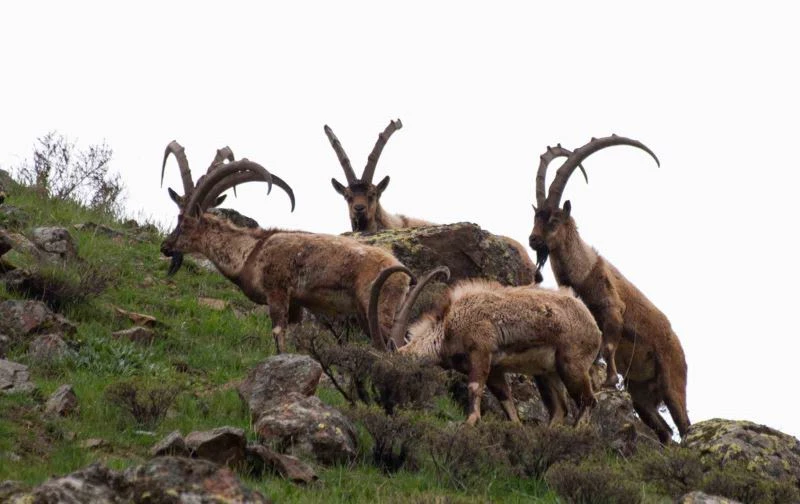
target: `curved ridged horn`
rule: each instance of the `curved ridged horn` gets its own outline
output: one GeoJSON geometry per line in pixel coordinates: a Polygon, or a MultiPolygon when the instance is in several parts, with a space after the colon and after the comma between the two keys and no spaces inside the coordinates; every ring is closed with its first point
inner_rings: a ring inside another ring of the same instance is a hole
{"type": "Polygon", "coordinates": [[[335,152],[344,171],[348,185],[355,184],[358,180],[354,172],[349,159],[344,150],[340,142],[328,125],[324,125],[324,130],[335,152]]]}
{"type": "MultiPolygon", "coordinates": [[[[217,150],[215,156],[208,168],[206,173],[211,171],[225,160],[232,162],[236,160],[234,154],[229,146],[225,146],[217,150]]],[[[233,187],[234,196],[238,196],[236,190],[236,186],[233,187]]]]}
{"type": "Polygon", "coordinates": [[[578,165],[593,153],[605,148],[617,145],[629,145],[645,151],[655,160],[659,167],[660,163],[656,155],[646,146],[641,142],[624,137],[612,135],[608,137],[599,138],[593,138],[585,145],[575,150],[558,170],[554,179],[549,188],[546,204],[549,208],[558,207],[567,182],[570,176],[578,165]]]}
{"type": "Polygon", "coordinates": [[[397,314],[390,335],[390,341],[394,343],[395,348],[399,348],[405,344],[405,335],[413,306],[416,300],[425,286],[437,275],[441,273],[445,275],[445,281],[449,280],[450,276],[450,271],[448,267],[444,266],[438,266],[424,275],[409,293],[397,314]]]}
{"type": "MultiPolygon", "coordinates": [[[[412,272],[406,267],[401,265],[397,265],[383,269],[373,283],[371,287],[368,309],[368,326],[373,344],[379,350],[387,350],[387,343],[384,339],[381,333],[378,315],[378,303],[383,284],[393,273],[402,272],[408,275],[411,279],[412,284],[416,282],[416,279],[412,272]]],[[[393,326],[392,331],[395,331],[393,326]]]]}
{"type": "Polygon", "coordinates": [[[368,158],[367,163],[361,177],[361,181],[368,184],[371,184],[375,169],[380,156],[384,147],[391,136],[394,132],[402,127],[402,123],[399,118],[395,121],[391,121],[382,133],[380,133],[373,149],[368,158]]]}
{"type": "MultiPolygon", "coordinates": [[[[572,155],[572,151],[562,147],[560,143],[555,147],[547,146],[547,151],[540,156],[540,162],[535,180],[536,184],[536,208],[543,208],[546,200],[546,192],[545,188],[546,174],[549,165],[555,158],[562,157],[568,157],[572,155]]],[[[586,181],[588,184],[588,177],[583,166],[579,164],[579,168],[583,174],[586,181]]]]}
{"type": "MultiPolygon", "coordinates": [[[[233,174],[219,182],[217,187],[213,188],[201,203],[201,208],[205,209],[211,206],[216,200],[217,196],[232,186],[235,190],[236,185],[254,181],[264,181],[262,175],[249,171],[245,171],[233,174]]],[[[295,207],[295,197],[292,188],[282,179],[276,175],[270,173],[272,183],[285,191],[289,197],[291,202],[291,210],[293,211],[295,207]]]]}
{"type": "Polygon", "coordinates": [[[188,162],[186,157],[184,148],[176,141],[174,140],[169,143],[165,150],[162,163],[161,180],[161,186],[163,186],[163,181],[165,170],[165,165],[170,154],[174,155],[178,163],[184,190],[184,196],[191,194],[194,189],[194,184],[188,162]]]}
{"type": "MultiPolygon", "coordinates": [[[[205,176],[199,183],[183,210],[188,215],[192,215],[207,208],[200,205],[208,201],[212,201],[222,192],[232,186],[225,183],[221,183],[232,176],[241,172],[251,173],[252,177],[245,181],[265,181],[268,185],[268,194],[272,187],[272,178],[269,172],[260,165],[246,159],[242,159],[220,166],[205,176]]],[[[231,181],[235,183],[245,183],[242,181],[231,181]]]]}

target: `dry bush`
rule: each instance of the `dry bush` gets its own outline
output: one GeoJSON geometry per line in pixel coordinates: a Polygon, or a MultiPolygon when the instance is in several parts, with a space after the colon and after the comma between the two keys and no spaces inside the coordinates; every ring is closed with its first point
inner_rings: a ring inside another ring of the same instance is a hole
{"type": "Polygon", "coordinates": [[[637,504],[643,501],[643,493],[642,484],[627,479],[623,472],[610,466],[601,459],[592,459],[578,464],[563,462],[554,465],[547,473],[545,479],[550,488],[557,493],[564,502],[572,504],[637,504]]]}
{"type": "Polygon", "coordinates": [[[137,379],[133,379],[109,385],[105,391],[106,400],[117,406],[130,415],[138,426],[151,429],[156,427],[165,416],[180,391],[179,387],[172,385],[166,385],[159,383],[150,383],[137,379]]]}
{"type": "Polygon", "coordinates": [[[365,344],[338,344],[330,333],[310,324],[305,324],[292,331],[296,347],[308,353],[320,363],[324,372],[334,385],[351,405],[359,401],[367,405],[379,404],[387,414],[391,414],[399,407],[417,409],[430,406],[435,396],[444,391],[445,374],[439,367],[426,365],[409,356],[379,352],[365,344]]]}
{"type": "Polygon", "coordinates": [[[669,446],[662,449],[641,450],[636,458],[632,460],[633,469],[641,479],[653,485],[655,489],[666,494],[675,499],[689,492],[699,489],[703,480],[705,469],[699,454],[695,450],[674,446],[669,446]]]}
{"type": "Polygon", "coordinates": [[[389,416],[379,410],[372,408],[352,408],[347,414],[352,420],[362,423],[373,439],[372,456],[372,461],[375,466],[388,474],[402,469],[415,471],[419,468],[419,446],[422,441],[422,437],[427,427],[422,423],[414,420],[408,413],[402,412],[389,416]]]}

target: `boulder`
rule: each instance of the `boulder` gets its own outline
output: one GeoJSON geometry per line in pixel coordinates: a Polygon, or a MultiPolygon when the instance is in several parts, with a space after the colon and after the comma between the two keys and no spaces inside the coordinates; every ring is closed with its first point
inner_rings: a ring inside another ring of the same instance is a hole
{"type": "Polygon", "coordinates": [[[245,379],[238,385],[237,390],[241,398],[249,407],[254,421],[264,412],[264,405],[273,400],[278,399],[291,392],[295,392],[305,396],[309,396],[315,393],[322,373],[322,369],[319,363],[310,357],[304,355],[290,354],[281,354],[269,358],[259,364],[250,371],[245,379]]]}
{"type": "Polygon", "coordinates": [[[33,341],[29,343],[28,350],[28,354],[32,361],[36,363],[50,363],[58,361],[73,354],[65,341],[57,334],[52,333],[37,336],[33,341]]]}
{"type": "Polygon", "coordinates": [[[37,387],[30,380],[30,374],[27,366],[11,361],[0,359],[0,393],[7,394],[32,392],[37,387]]]}
{"type": "Polygon", "coordinates": [[[262,413],[255,425],[255,429],[261,440],[270,445],[277,447],[278,451],[286,451],[295,456],[311,456],[322,464],[345,463],[355,459],[357,440],[355,428],[351,422],[337,410],[324,404],[315,396],[308,397],[296,392],[289,392],[282,397],[264,404],[262,413]]]}
{"type": "Polygon", "coordinates": [[[247,447],[247,454],[253,473],[259,475],[265,472],[269,472],[276,473],[285,478],[295,483],[309,484],[319,479],[312,467],[293,456],[277,453],[262,445],[251,445],[247,447]]]}
{"type": "Polygon", "coordinates": [[[122,472],[115,471],[97,463],[63,477],[51,479],[32,490],[15,493],[8,498],[9,503],[35,502],[40,503],[106,503],[110,504],[159,503],[268,503],[268,499],[259,493],[246,488],[231,470],[208,461],[176,457],[158,457],[138,466],[131,467],[122,472]]]}
{"type": "Polygon", "coordinates": [[[193,432],[186,436],[185,443],[193,457],[200,458],[231,467],[238,467],[245,461],[246,440],[243,429],[228,427],[221,427],[208,431],[199,431],[193,432]]]}
{"type": "Polygon", "coordinates": [[[140,344],[149,345],[154,341],[156,335],[154,331],[148,328],[139,326],[135,326],[128,329],[113,332],[112,335],[115,339],[121,339],[140,344]]]}
{"type": "Polygon", "coordinates": [[[800,441],[794,437],[766,426],[747,421],[740,421],[721,419],[712,419],[693,424],[682,442],[685,447],[698,449],[705,463],[722,467],[731,462],[741,462],[746,464],[748,469],[766,478],[790,481],[800,487],[800,441]]]}
{"type": "Polygon", "coordinates": [[[169,455],[182,456],[189,456],[190,452],[180,432],[176,430],[169,434],[153,446],[150,451],[151,455],[154,457],[169,455]]]}
{"type": "Polygon", "coordinates": [[[0,255],[3,255],[13,249],[23,254],[29,255],[38,260],[44,259],[44,254],[37,248],[35,244],[28,239],[24,235],[0,229],[0,255]]]}
{"type": "Polygon", "coordinates": [[[646,442],[654,446],[660,446],[657,435],[640,420],[633,407],[631,398],[628,392],[614,389],[601,389],[596,394],[597,404],[592,410],[588,418],[589,422],[597,431],[601,439],[607,442],[611,448],[625,455],[633,454],[639,445],[646,442]]]}
{"type": "Polygon", "coordinates": [[[63,260],[72,260],[78,257],[77,250],[75,243],[72,237],[66,229],[61,227],[41,227],[31,230],[31,241],[41,250],[53,257],[63,260]]]}
{"type": "Polygon", "coordinates": [[[71,385],[66,384],[59,387],[49,398],[45,406],[45,413],[49,415],[68,416],[78,411],[78,399],[71,385]]]}
{"type": "Polygon", "coordinates": [[[0,333],[4,333],[12,339],[12,343],[31,339],[32,335],[51,333],[71,335],[76,332],[76,326],[64,317],[51,311],[43,302],[32,300],[8,300],[0,304],[0,333]]]}
{"type": "Polygon", "coordinates": [[[223,208],[210,208],[208,212],[219,217],[223,218],[240,227],[251,228],[255,228],[259,227],[258,222],[251,218],[243,215],[233,209],[223,208]]]}
{"type": "Polygon", "coordinates": [[[505,237],[491,234],[475,224],[462,222],[454,224],[401,229],[386,230],[376,233],[345,233],[360,242],[384,248],[394,254],[401,262],[418,275],[440,265],[448,266],[451,273],[451,282],[466,278],[482,278],[495,280],[505,285],[527,285],[534,281],[535,266],[522,245],[505,237]]]}
{"type": "Polygon", "coordinates": [[[699,491],[694,491],[683,496],[678,500],[678,504],[740,504],[739,501],[713,495],[709,495],[699,491]]]}

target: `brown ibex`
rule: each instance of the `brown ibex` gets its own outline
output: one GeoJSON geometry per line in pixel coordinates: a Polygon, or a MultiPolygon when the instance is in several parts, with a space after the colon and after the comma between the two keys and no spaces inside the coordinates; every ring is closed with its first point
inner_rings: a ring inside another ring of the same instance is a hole
{"type": "MultiPolygon", "coordinates": [[[[341,314],[357,316],[365,332],[369,333],[366,319],[371,285],[382,269],[401,265],[390,253],[380,248],[364,245],[346,237],[274,229],[240,228],[225,220],[205,212],[222,192],[238,184],[255,181],[275,182],[288,193],[294,209],[294,196],[288,185],[256,163],[242,159],[218,167],[201,180],[180,209],[177,226],[161,245],[161,252],[169,257],[177,253],[200,253],[212,261],[220,272],[239,287],[249,299],[260,304],[268,304],[277,351],[285,351],[284,333],[288,324],[300,321],[303,307],[316,314],[341,314]]],[[[379,305],[380,331],[373,332],[375,347],[386,349],[385,338],[379,333],[389,334],[397,308],[406,296],[410,280],[398,277],[387,283],[385,300],[379,305]]]]}
{"type": "MultiPolygon", "coordinates": [[[[380,203],[380,198],[390,181],[390,176],[385,176],[377,185],[373,184],[374,170],[384,147],[394,132],[402,127],[402,122],[398,119],[391,122],[379,136],[373,149],[368,157],[368,161],[360,178],[356,177],[349,159],[340,142],[329,126],[325,125],[324,130],[338,158],[346,176],[347,186],[342,185],[335,178],[331,179],[333,188],[347,200],[352,231],[361,232],[375,232],[387,229],[397,229],[437,225],[428,221],[390,213],[384,210],[380,203]]],[[[539,273],[522,244],[508,237],[499,236],[516,250],[520,257],[531,273],[531,278],[536,278],[536,282],[542,281],[539,273]]]]}
{"type": "MultiPolygon", "coordinates": [[[[423,287],[436,274],[449,272],[446,267],[440,267],[425,275],[409,294],[399,312],[391,333],[391,340],[400,352],[418,356],[430,363],[457,370],[468,375],[470,410],[467,422],[473,424],[480,419],[480,401],[485,385],[497,397],[510,421],[520,422],[505,374],[511,372],[533,376],[550,416],[551,423],[561,422],[569,410],[562,383],[579,407],[578,421],[596,404],[589,373],[601,345],[601,334],[589,310],[569,290],[555,291],[532,287],[507,287],[493,281],[479,280],[464,280],[449,288],[440,303],[409,327],[409,318],[414,301],[423,287]],[[404,345],[407,333],[411,341],[404,345]]],[[[369,315],[370,327],[377,327],[377,308],[381,284],[394,270],[388,269],[378,277],[373,288],[369,315]]]]}
{"type": "Polygon", "coordinates": [[[614,145],[629,145],[644,150],[658,162],[654,153],[641,142],[613,135],[592,140],[573,152],[561,147],[550,148],[542,155],[536,179],[536,201],[533,231],[530,236],[530,247],[536,251],[539,269],[550,258],[554,276],[559,285],[571,287],[586,304],[603,332],[603,356],[607,363],[607,386],[618,382],[618,369],[623,371],[625,383],[637,412],[644,422],[653,429],[664,444],[671,439],[672,430],[658,412],[659,403],[665,403],[682,437],[690,426],[686,408],[686,387],[687,367],[683,350],[666,316],[611,264],[581,239],[575,222],[571,215],[571,202],[566,200],[560,209],[561,197],[570,176],[578,165],[594,152],[614,145]],[[548,164],[556,157],[567,157],[550,186],[545,195],[545,177],[548,164]]]}

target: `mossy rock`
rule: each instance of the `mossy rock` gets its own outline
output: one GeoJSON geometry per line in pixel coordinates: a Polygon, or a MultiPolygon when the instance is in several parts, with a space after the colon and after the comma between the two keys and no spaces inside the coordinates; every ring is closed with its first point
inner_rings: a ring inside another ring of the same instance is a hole
{"type": "Polygon", "coordinates": [[[699,450],[705,463],[722,467],[729,463],[745,463],[748,469],[770,479],[788,480],[800,487],[800,441],[794,437],[766,426],[747,421],[740,421],[721,419],[712,419],[692,425],[683,442],[684,446],[699,450]]]}

